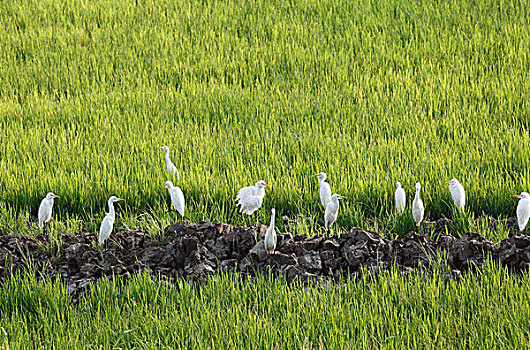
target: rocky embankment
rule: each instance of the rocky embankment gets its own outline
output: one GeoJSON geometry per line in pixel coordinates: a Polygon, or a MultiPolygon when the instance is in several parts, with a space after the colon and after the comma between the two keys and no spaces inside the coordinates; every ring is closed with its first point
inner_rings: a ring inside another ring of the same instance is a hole
{"type": "Polygon", "coordinates": [[[48,236],[0,236],[0,279],[5,278],[12,271],[32,265],[45,275],[52,278],[62,277],[68,284],[70,294],[82,291],[88,284],[114,276],[128,276],[132,273],[146,270],[157,277],[171,280],[182,276],[201,282],[216,271],[235,272],[246,276],[270,269],[276,273],[281,273],[290,281],[297,278],[306,281],[311,279],[334,280],[351,277],[362,270],[377,271],[396,265],[405,272],[443,258],[456,275],[471,268],[483,266],[488,255],[513,271],[527,270],[530,264],[530,236],[514,236],[502,241],[498,246],[476,233],[469,233],[460,238],[440,234],[435,240],[412,232],[401,239],[389,240],[376,233],[353,227],[348,233],[331,237],[298,235],[293,237],[290,233],[279,234],[277,251],[269,256],[263,248],[263,237],[267,227],[255,228],[234,227],[224,224],[203,222],[192,224],[184,222],[168,226],[162,236],[154,237],[138,231],[119,232],[113,235],[104,249],[100,250],[96,245],[97,237],[95,233],[63,234],[54,238],[59,244],[54,253],[48,236]]]}

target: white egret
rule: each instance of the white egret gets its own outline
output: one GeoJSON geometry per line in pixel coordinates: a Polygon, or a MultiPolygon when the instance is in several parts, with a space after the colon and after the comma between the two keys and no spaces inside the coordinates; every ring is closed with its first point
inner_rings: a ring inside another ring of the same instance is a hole
{"type": "Polygon", "coordinates": [[[239,190],[235,200],[237,202],[236,206],[240,205],[240,209],[239,212],[244,214],[251,215],[262,205],[265,193],[265,187],[270,187],[262,179],[253,186],[244,187],[239,190]]]}
{"type": "Polygon", "coordinates": [[[465,205],[466,201],[464,188],[463,187],[459,182],[457,179],[453,178],[452,180],[445,182],[445,184],[449,184],[449,190],[451,194],[454,203],[458,210],[462,210],[463,212],[465,205]]]}
{"type": "Polygon", "coordinates": [[[167,188],[170,195],[171,201],[173,206],[178,213],[183,217],[184,217],[185,209],[185,199],[182,191],[178,186],[174,186],[172,182],[170,181],[166,181],[164,188],[167,188]]]}
{"type": "Polygon", "coordinates": [[[424,206],[423,202],[420,197],[421,184],[418,181],[415,186],[416,190],[415,195],[415,197],[412,204],[412,211],[414,222],[415,222],[417,227],[419,227],[424,217],[424,206]]]}
{"type": "Polygon", "coordinates": [[[115,212],[113,203],[125,200],[115,196],[111,196],[108,201],[109,211],[104,218],[101,224],[99,235],[99,246],[103,245],[104,243],[109,237],[113,229],[113,225],[115,220],[115,212]]]}
{"type": "Polygon", "coordinates": [[[277,235],[275,231],[275,218],[276,212],[274,207],[271,211],[272,214],[271,217],[270,225],[266,232],[265,236],[264,241],[265,248],[269,254],[273,253],[276,247],[277,241],[277,235]]]}
{"type": "Polygon", "coordinates": [[[339,195],[340,194],[333,194],[330,200],[326,206],[325,215],[325,228],[327,232],[336,220],[338,214],[339,206],[339,199],[347,198],[347,197],[339,195]]]}
{"type": "Polygon", "coordinates": [[[319,178],[320,189],[319,193],[321,202],[325,209],[327,205],[331,199],[331,189],[329,183],[325,182],[327,178],[327,174],[322,172],[311,176],[319,178]]]}
{"type": "Polygon", "coordinates": [[[514,195],[514,197],[520,198],[516,211],[519,229],[521,233],[525,228],[529,220],[530,216],[530,194],[526,192],[523,192],[519,195],[514,195]]]}
{"type": "Polygon", "coordinates": [[[399,215],[402,215],[406,206],[406,195],[405,190],[401,187],[401,183],[397,181],[396,185],[395,198],[396,205],[399,215]]]}
{"type": "Polygon", "coordinates": [[[179,175],[178,171],[176,167],[171,160],[169,154],[169,147],[167,146],[163,146],[159,148],[166,150],[165,151],[165,156],[166,170],[168,174],[175,177],[178,182],[179,179],[179,175]]]}
{"type": "Polygon", "coordinates": [[[46,196],[41,202],[38,211],[38,218],[39,222],[38,227],[40,228],[44,228],[44,224],[50,221],[51,219],[52,214],[52,210],[54,203],[54,198],[61,198],[52,192],[48,192],[46,196]]]}

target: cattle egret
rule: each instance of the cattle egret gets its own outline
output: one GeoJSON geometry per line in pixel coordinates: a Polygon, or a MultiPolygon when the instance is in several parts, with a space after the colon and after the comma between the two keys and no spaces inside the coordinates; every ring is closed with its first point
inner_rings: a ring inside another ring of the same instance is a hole
{"type": "Polygon", "coordinates": [[[51,192],[49,192],[46,196],[41,202],[38,211],[38,218],[39,222],[38,227],[40,228],[44,228],[44,224],[50,221],[51,220],[53,204],[54,204],[54,198],[58,198],[60,197],[51,192]]]}
{"type": "Polygon", "coordinates": [[[115,212],[113,203],[125,200],[115,196],[111,196],[108,201],[109,211],[104,218],[101,224],[99,235],[99,246],[103,245],[104,243],[109,237],[113,229],[113,225],[115,220],[115,212]]]}
{"type": "Polygon", "coordinates": [[[260,180],[253,186],[244,187],[239,190],[235,200],[237,202],[236,206],[240,205],[240,209],[239,212],[244,214],[251,215],[262,205],[265,193],[265,187],[270,187],[264,181],[260,180]]]}
{"type": "Polygon", "coordinates": [[[514,195],[514,197],[520,198],[516,211],[519,228],[520,232],[524,231],[525,228],[529,220],[530,216],[530,194],[526,192],[523,192],[519,195],[514,195]]]}
{"type": "Polygon", "coordinates": [[[326,206],[325,215],[325,228],[327,232],[336,220],[339,208],[339,199],[348,198],[334,193],[330,200],[326,206]]]}
{"type": "Polygon", "coordinates": [[[327,174],[322,172],[311,176],[319,178],[320,189],[319,193],[321,202],[325,209],[327,205],[331,199],[331,189],[329,183],[325,182],[327,175],[327,174]]]}
{"type": "Polygon", "coordinates": [[[277,241],[277,236],[275,230],[275,217],[276,213],[274,207],[271,211],[272,214],[271,217],[270,225],[266,232],[265,236],[264,241],[265,248],[269,254],[273,253],[276,247],[277,241]]]}
{"type": "Polygon", "coordinates": [[[170,181],[166,181],[164,188],[167,188],[170,195],[171,201],[173,206],[178,213],[183,217],[184,217],[185,209],[185,199],[182,191],[178,186],[174,186],[172,182],[170,181]]]}
{"type": "Polygon", "coordinates": [[[397,181],[396,186],[395,199],[396,205],[399,215],[402,215],[406,206],[406,195],[405,190],[401,187],[401,183],[397,181]]]}
{"type": "Polygon", "coordinates": [[[178,171],[176,167],[171,160],[169,154],[169,147],[167,146],[163,146],[159,148],[166,150],[165,151],[165,156],[166,170],[169,175],[175,177],[178,182],[179,179],[179,175],[178,171]]]}
{"type": "Polygon", "coordinates": [[[451,194],[454,203],[458,210],[464,210],[466,200],[465,196],[465,192],[463,187],[459,182],[457,179],[453,178],[452,180],[445,182],[445,184],[449,184],[449,190],[451,194]]]}
{"type": "Polygon", "coordinates": [[[416,190],[415,195],[415,197],[412,204],[412,211],[414,222],[415,222],[417,227],[419,227],[423,219],[424,215],[424,206],[420,196],[421,185],[418,181],[415,186],[416,190]]]}

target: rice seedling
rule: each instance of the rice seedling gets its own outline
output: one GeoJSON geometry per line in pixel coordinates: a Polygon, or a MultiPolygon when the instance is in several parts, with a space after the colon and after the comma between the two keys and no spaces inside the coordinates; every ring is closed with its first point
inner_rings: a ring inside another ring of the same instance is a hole
{"type": "Polygon", "coordinates": [[[498,348],[513,349],[526,348],[528,344],[529,290],[527,273],[515,275],[490,262],[482,273],[465,274],[458,280],[448,277],[446,267],[439,266],[407,275],[394,271],[373,275],[367,274],[339,284],[317,284],[306,287],[261,275],[251,280],[243,280],[233,275],[218,275],[199,287],[182,279],[174,285],[163,284],[146,275],[133,276],[127,284],[117,280],[92,286],[76,305],[70,302],[66,285],[59,281],[38,281],[34,274],[15,275],[3,283],[0,293],[2,325],[5,331],[4,342],[12,349],[25,348],[30,349],[49,344],[62,348],[168,348],[223,349],[227,348],[300,349],[414,348],[498,348]]]}

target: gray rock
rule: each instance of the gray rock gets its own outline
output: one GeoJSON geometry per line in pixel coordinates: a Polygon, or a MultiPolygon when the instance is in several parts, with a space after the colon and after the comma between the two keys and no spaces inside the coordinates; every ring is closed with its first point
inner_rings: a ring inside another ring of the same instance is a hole
{"type": "Polygon", "coordinates": [[[298,262],[301,267],[307,269],[305,270],[314,271],[320,271],[322,268],[322,264],[320,254],[316,251],[311,251],[302,256],[298,258],[298,262]]]}
{"type": "Polygon", "coordinates": [[[241,260],[239,264],[239,271],[242,272],[248,272],[250,271],[252,266],[249,260],[250,259],[245,258],[241,260]]]}
{"type": "Polygon", "coordinates": [[[273,252],[275,253],[269,255],[269,259],[272,264],[279,266],[293,265],[296,266],[298,265],[298,260],[295,254],[291,253],[292,254],[285,254],[277,252],[273,252]]]}
{"type": "Polygon", "coordinates": [[[157,246],[150,246],[152,247],[145,248],[141,254],[139,260],[144,263],[149,263],[147,264],[152,265],[156,264],[161,261],[165,254],[165,250],[163,247],[157,246]]]}
{"type": "Polygon", "coordinates": [[[220,266],[221,270],[225,272],[234,272],[236,269],[237,264],[237,260],[235,259],[229,259],[221,261],[220,266]]]}
{"type": "Polygon", "coordinates": [[[249,254],[253,260],[253,261],[260,262],[266,260],[269,254],[267,252],[264,245],[264,240],[260,240],[259,242],[255,244],[253,248],[251,249],[249,254]]]}
{"type": "Polygon", "coordinates": [[[363,243],[348,245],[343,248],[343,253],[345,254],[346,260],[349,266],[354,270],[358,269],[361,265],[364,259],[370,255],[368,247],[363,243]]]}
{"type": "Polygon", "coordinates": [[[322,247],[323,250],[337,250],[340,248],[340,244],[336,241],[338,240],[331,238],[333,239],[327,239],[323,242],[322,247]]]}
{"type": "Polygon", "coordinates": [[[228,258],[230,252],[229,247],[225,240],[221,237],[220,237],[216,239],[215,243],[210,249],[213,254],[220,260],[223,260],[228,258]]]}

